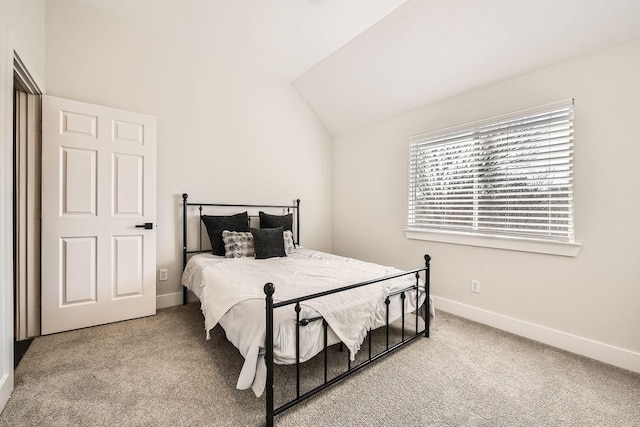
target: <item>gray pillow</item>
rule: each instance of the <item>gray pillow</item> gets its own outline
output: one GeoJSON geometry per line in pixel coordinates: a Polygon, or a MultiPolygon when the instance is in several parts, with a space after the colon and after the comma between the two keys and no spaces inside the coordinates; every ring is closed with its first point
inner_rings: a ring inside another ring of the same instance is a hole
{"type": "Polygon", "coordinates": [[[225,257],[230,258],[253,257],[255,256],[255,252],[254,248],[252,232],[237,232],[225,230],[222,233],[222,237],[225,247],[225,257]]]}
{"type": "Polygon", "coordinates": [[[296,251],[292,232],[286,229],[283,233],[285,252],[287,256],[290,255],[296,251]]]}

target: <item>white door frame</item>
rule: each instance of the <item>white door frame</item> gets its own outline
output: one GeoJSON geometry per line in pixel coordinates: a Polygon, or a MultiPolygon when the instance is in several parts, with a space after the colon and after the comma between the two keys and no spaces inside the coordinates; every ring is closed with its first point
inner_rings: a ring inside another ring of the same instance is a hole
{"type": "Polygon", "coordinates": [[[37,86],[44,92],[44,83],[36,73],[25,51],[21,47],[12,31],[5,25],[1,25],[0,30],[0,165],[2,172],[0,179],[0,200],[1,204],[0,213],[0,410],[4,407],[13,389],[14,377],[14,361],[13,348],[14,344],[13,281],[13,162],[13,93],[14,57],[17,55],[37,86]]]}
{"type": "MultiPolygon", "coordinates": [[[[14,76],[19,90],[14,91],[15,96],[14,111],[15,116],[14,125],[15,144],[14,153],[14,174],[17,182],[14,182],[15,204],[14,229],[17,237],[15,241],[14,254],[15,259],[14,264],[14,327],[16,341],[22,341],[40,335],[40,207],[41,157],[40,134],[41,119],[40,115],[41,97],[39,89],[31,87],[29,82],[25,83],[22,74],[18,72],[14,76]]],[[[19,63],[15,67],[22,67],[19,63]]]]}

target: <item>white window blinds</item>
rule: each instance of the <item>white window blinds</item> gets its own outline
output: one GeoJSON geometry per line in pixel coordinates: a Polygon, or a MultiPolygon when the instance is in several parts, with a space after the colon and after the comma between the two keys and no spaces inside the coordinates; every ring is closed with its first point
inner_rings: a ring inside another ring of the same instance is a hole
{"type": "Polygon", "coordinates": [[[410,141],[409,195],[408,228],[536,238],[573,243],[573,101],[567,101],[440,131],[412,137],[410,141]]]}

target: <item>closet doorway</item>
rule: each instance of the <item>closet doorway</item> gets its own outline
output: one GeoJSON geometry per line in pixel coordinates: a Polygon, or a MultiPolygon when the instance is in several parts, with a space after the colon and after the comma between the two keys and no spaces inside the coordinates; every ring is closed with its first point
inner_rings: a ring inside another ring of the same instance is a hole
{"type": "Polygon", "coordinates": [[[17,54],[14,54],[13,144],[13,252],[14,324],[14,368],[18,364],[34,337],[40,335],[40,261],[41,151],[41,92],[17,54]]]}

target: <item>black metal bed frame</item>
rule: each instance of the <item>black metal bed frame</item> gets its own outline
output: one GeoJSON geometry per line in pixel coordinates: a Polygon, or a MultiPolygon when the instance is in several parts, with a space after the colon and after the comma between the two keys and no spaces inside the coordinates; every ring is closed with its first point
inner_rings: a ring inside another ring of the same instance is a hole
{"type": "MultiPolygon", "coordinates": [[[[429,316],[430,274],[430,255],[424,255],[425,267],[350,285],[293,299],[278,302],[274,301],[275,284],[267,282],[264,287],[266,306],[266,347],[265,359],[267,370],[267,376],[265,389],[266,397],[266,426],[273,426],[275,416],[313,396],[328,387],[409,343],[420,336],[429,337],[430,320],[429,316]],[[386,341],[385,349],[377,354],[372,355],[372,339],[368,339],[368,356],[366,360],[353,367],[349,357],[347,370],[331,379],[328,378],[328,325],[322,316],[300,319],[301,302],[409,275],[415,275],[415,285],[391,293],[385,298],[386,312],[386,341]],[[296,398],[278,407],[274,407],[274,356],[273,331],[274,309],[294,305],[297,326],[296,331],[296,398]],[[316,321],[322,321],[324,344],[324,379],[322,384],[302,394],[300,390],[300,327],[316,321]],[[402,325],[400,342],[390,345],[390,330],[389,313],[390,297],[400,295],[402,325]],[[415,292],[416,301],[415,310],[415,333],[405,336],[405,302],[407,292],[415,292]],[[424,330],[419,328],[419,282],[421,273],[424,273],[425,299],[423,306],[424,330]]],[[[188,194],[183,193],[183,269],[185,268],[189,254],[210,252],[202,247],[202,220],[199,225],[199,250],[187,250],[187,206],[198,206],[200,217],[204,207],[226,207],[271,208],[287,209],[287,213],[293,212],[296,220],[295,241],[299,245],[300,237],[299,216],[300,202],[297,198],[295,205],[218,204],[214,203],[187,203],[188,194]]],[[[187,303],[187,288],[184,287],[183,304],[187,303]]]]}

